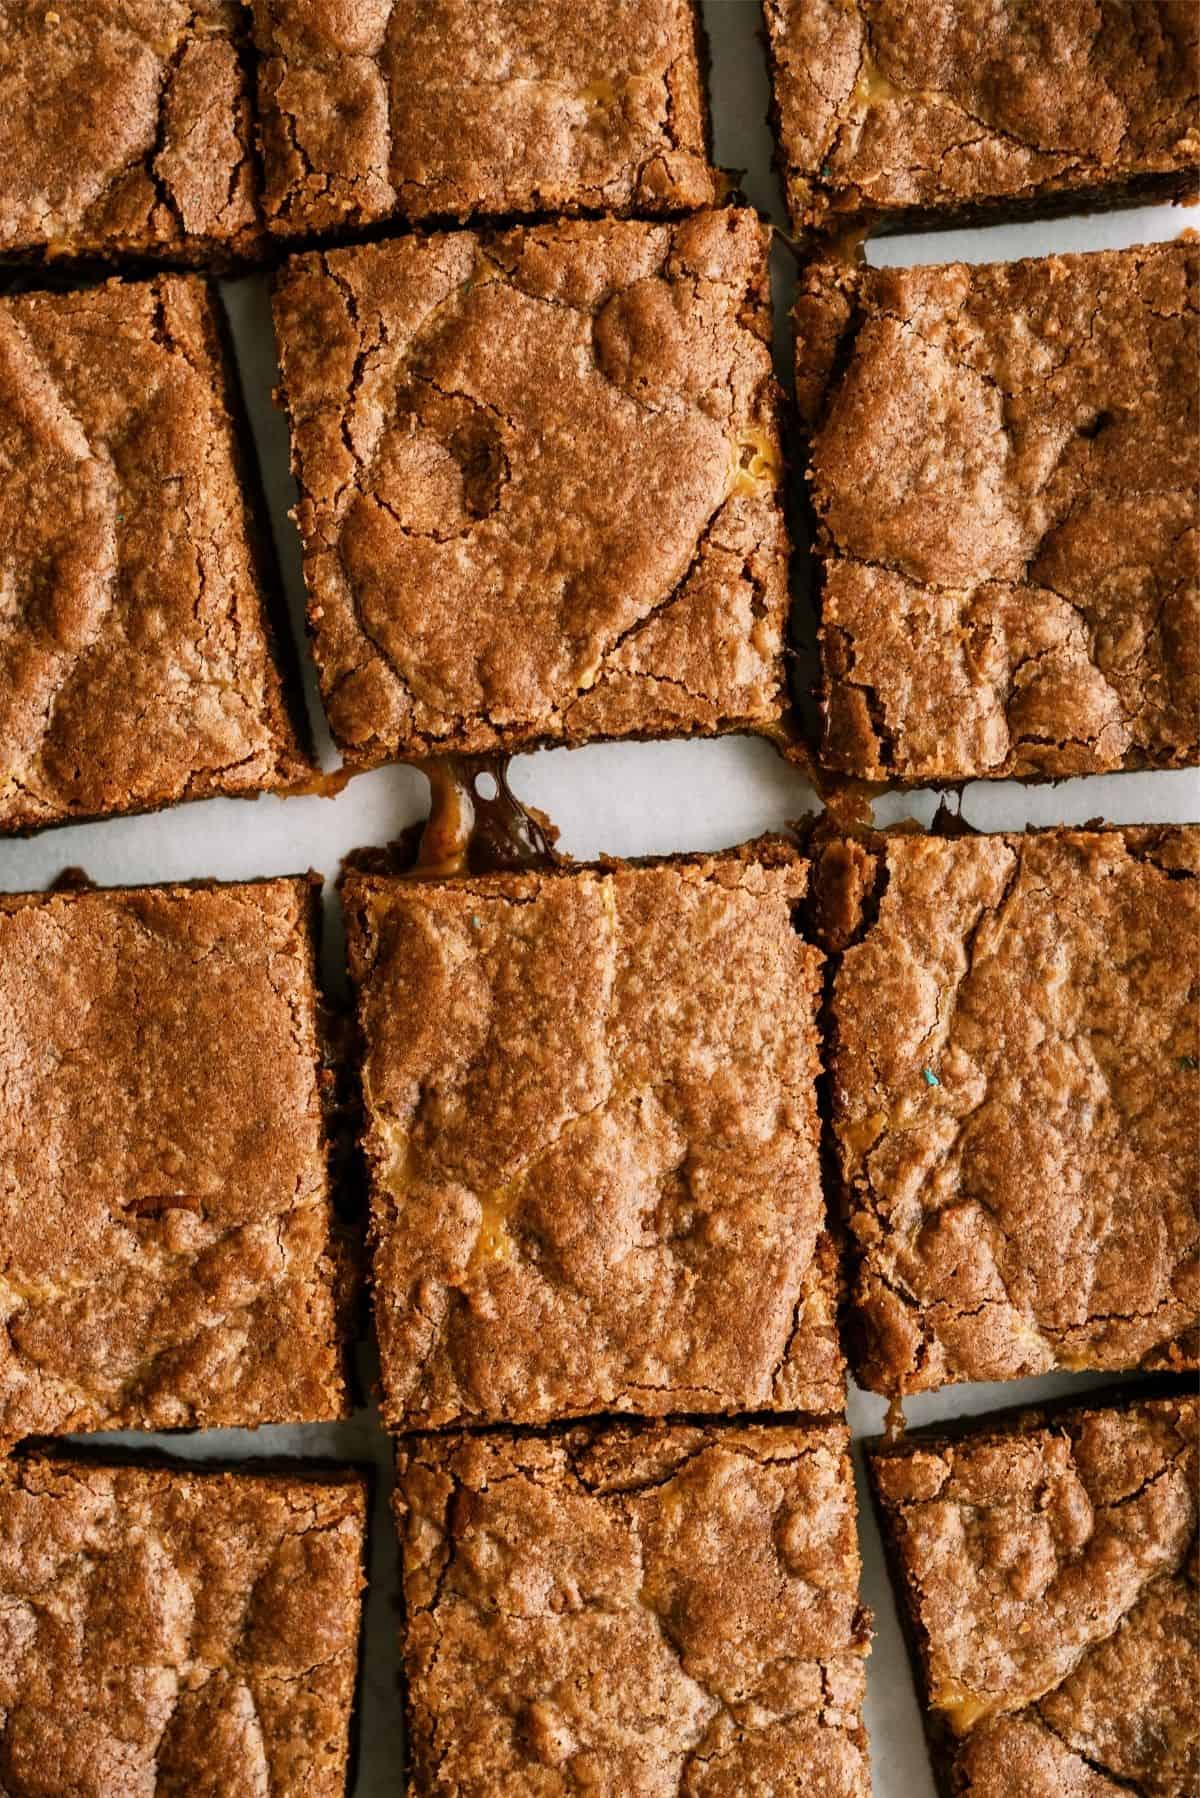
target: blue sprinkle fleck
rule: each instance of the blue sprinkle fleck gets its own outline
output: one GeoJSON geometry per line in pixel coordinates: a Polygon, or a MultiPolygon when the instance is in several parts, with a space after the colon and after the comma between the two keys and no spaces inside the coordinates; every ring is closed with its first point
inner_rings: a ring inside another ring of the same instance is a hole
{"type": "Polygon", "coordinates": [[[922,1071],[925,1082],[930,1087],[936,1087],[940,1086],[940,1082],[937,1076],[929,1067],[925,1067],[922,1071]]]}

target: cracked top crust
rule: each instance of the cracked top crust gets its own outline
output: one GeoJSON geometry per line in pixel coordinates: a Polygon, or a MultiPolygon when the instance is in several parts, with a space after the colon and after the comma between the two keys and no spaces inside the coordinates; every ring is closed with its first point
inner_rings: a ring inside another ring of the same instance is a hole
{"type": "Polygon", "coordinates": [[[1113,1798],[1129,1790],[1148,1798],[1189,1798],[1200,1781],[1200,1608],[1197,1590],[1197,1401],[1192,1397],[1070,1411],[967,1431],[956,1441],[918,1434],[869,1458],[926,1688],[933,1742],[951,1792],[974,1798],[1113,1798]]]}
{"type": "Polygon", "coordinates": [[[76,1798],[255,1798],[343,1798],[356,1670],[366,1508],[365,1483],[351,1474],[322,1480],[202,1473],[22,1457],[0,1462],[0,1786],[9,1798],[41,1798],[68,1792],[76,1798]]]}
{"type": "Polygon", "coordinates": [[[1051,210],[1194,192],[1200,155],[1200,10],[1186,0],[922,0],[763,0],[773,67],[774,106],[789,204],[796,230],[830,231],[854,218],[891,225],[944,224],[980,217],[1051,210]]]}
{"type": "Polygon", "coordinates": [[[22,831],[96,816],[156,808],[182,799],[253,792],[292,784],[312,773],[285,711],[239,471],[213,297],[199,277],[162,276],[141,284],[116,281],[78,294],[23,294],[0,301],[0,832],[22,831]]]}
{"type": "Polygon", "coordinates": [[[346,1413],[335,1296],[342,1271],[333,1236],[322,1109],[314,973],[315,883],[291,879],[228,887],[171,887],[0,897],[0,1441],[98,1428],[172,1429],[334,1419],[346,1413]]]}
{"type": "Polygon", "coordinates": [[[243,7],[232,0],[59,0],[4,0],[0,34],[0,257],[149,257],[204,264],[256,253],[264,241],[254,164],[243,7]]]}
{"type": "Polygon", "coordinates": [[[591,212],[687,211],[719,199],[719,178],[707,163],[695,0],[468,0],[368,0],[351,8],[341,0],[254,0],[268,223],[273,231],[295,235],[361,225],[394,215],[417,217],[591,212]]]}
{"type": "Polygon", "coordinates": [[[824,570],[821,638],[825,764],[865,778],[910,783],[989,777],[1066,776],[1111,769],[1194,764],[1200,757],[1200,580],[1198,570],[1197,284],[1200,244],[1191,236],[1174,244],[994,265],[852,270],[822,264],[809,271],[795,312],[800,407],[813,433],[810,476],[824,570]]]}
{"type": "Polygon", "coordinates": [[[860,1379],[869,1389],[896,1395],[962,1380],[1000,1380],[1071,1368],[1195,1367],[1199,1302],[1196,1182],[1200,1140],[1200,1049],[1194,979],[1200,828],[1160,828],[949,838],[899,835],[840,845],[819,867],[822,887],[849,895],[846,949],[833,983],[833,1117],[850,1220],[860,1258],[855,1291],[860,1379]]]}
{"type": "Polygon", "coordinates": [[[825,1224],[817,1157],[815,1006],[821,957],[795,931],[792,914],[807,886],[807,865],[783,844],[764,843],[724,858],[443,882],[351,875],[345,882],[348,946],[364,1041],[365,1146],[372,1176],[375,1311],[387,1423],[404,1428],[460,1422],[533,1422],[606,1410],[637,1412],[843,1409],[843,1368],[836,1336],[837,1265],[825,1224]]]}
{"type": "Polygon", "coordinates": [[[771,370],[766,230],[747,209],[727,209],[671,225],[609,220],[520,229],[489,237],[460,232],[292,259],[274,301],[316,650],[330,722],[346,756],[359,765],[404,756],[618,736],[702,733],[775,726],[786,702],[783,647],[788,601],[776,387],[771,370]]]}
{"type": "Polygon", "coordinates": [[[592,1792],[618,1798],[743,1798],[747,1793],[819,1792],[827,1798],[869,1798],[867,1746],[860,1716],[870,1619],[860,1608],[853,1479],[844,1427],[573,1429],[563,1437],[417,1439],[399,1454],[396,1502],[403,1552],[411,1742],[421,1791],[450,1798],[498,1798],[592,1792]]]}

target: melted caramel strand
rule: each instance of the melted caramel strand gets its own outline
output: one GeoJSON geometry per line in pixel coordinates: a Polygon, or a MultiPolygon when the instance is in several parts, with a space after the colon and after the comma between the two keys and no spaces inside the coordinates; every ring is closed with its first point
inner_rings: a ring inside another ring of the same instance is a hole
{"type": "Polygon", "coordinates": [[[473,756],[453,754],[417,764],[430,783],[431,811],[423,830],[412,874],[422,877],[443,877],[556,865],[560,859],[552,844],[557,833],[548,820],[522,806],[508,782],[509,757],[500,754],[473,756]],[[495,781],[496,793],[488,797],[478,790],[479,776],[487,774],[495,781]]]}

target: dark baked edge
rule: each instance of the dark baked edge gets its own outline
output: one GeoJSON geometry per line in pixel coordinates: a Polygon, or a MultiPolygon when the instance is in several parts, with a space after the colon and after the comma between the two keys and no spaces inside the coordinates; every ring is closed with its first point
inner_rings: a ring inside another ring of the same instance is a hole
{"type": "Polygon", "coordinates": [[[885,1563],[920,1705],[923,1729],[939,1798],[963,1798],[964,1789],[954,1776],[959,1747],[966,1738],[956,1737],[929,1704],[926,1638],[893,1523],[893,1514],[881,1496],[876,1463],[904,1455],[909,1447],[927,1444],[936,1447],[965,1440],[1021,1435],[1068,1415],[1083,1417],[1093,1412],[1129,1409],[1149,1401],[1193,1397],[1195,1386],[1164,1376],[1138,1379],[1024,1405],[1018,1403],[981,1414],[960,1414],[952,1419],[903,1432],[898,1438],[868,1437],[861,1443],[871,1507],[883,1545],[885,1563]]]}

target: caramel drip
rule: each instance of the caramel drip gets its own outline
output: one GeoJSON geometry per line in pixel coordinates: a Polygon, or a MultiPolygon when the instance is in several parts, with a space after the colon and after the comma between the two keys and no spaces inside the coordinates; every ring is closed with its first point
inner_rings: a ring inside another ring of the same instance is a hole
{"type": "Polygon", "coordinates": [[[555,866],[560,859],[553,847],[556,832],[547,820],[523,807],[508,783],[509,757],[502,755],[467,756],[454,754],[418,763],[430,784],[431,807],[411,872],[413,876],[438,878],[555,866]],[[487,775],[495,781],[496,793],[489,795],[479,791],[479,777],[487,775]]]}

